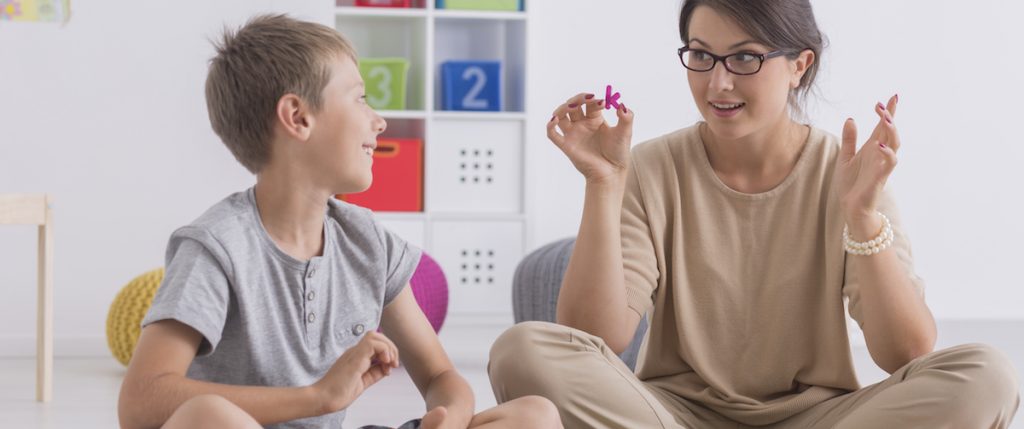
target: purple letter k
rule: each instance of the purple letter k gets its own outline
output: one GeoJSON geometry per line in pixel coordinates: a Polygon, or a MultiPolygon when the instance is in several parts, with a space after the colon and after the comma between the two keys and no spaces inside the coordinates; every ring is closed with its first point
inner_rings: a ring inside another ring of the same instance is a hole
{"type": "Polygon", "coordinates": [[[606,86],[605,107],[606,110],[614,108],[618,109],[620,104],[616,101],[620,98],[620,93],[616,92],[613,96],[612,92],[612,88],[611,84],[606,86]]]}

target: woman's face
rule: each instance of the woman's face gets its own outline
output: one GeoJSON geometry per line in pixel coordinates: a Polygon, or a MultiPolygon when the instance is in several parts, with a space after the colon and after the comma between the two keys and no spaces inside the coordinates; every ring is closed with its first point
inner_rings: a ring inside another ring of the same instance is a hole
{"type": "MultiPolygon", "coordinates": [[[[812,51],[804,51],[798,59],[792,60],[782,56],[765,60],[757,73],[752,75],[738,75],[727,71],[723,63],[719,61],[711,71],[701,72],[687,70],[690,88],[697,106],[714,135],[726,139],[738,139],[775,126],[789,118],[787,108],[790,91],[799,85],[800,79],[813,59],[812,51]]],[[[775,49],[756,42],[738,24],[707,6],[698,6],[690,17],[687,45],[690,49],[702,50],[720,56],[741,53],[767,54],[775,49]]]]}

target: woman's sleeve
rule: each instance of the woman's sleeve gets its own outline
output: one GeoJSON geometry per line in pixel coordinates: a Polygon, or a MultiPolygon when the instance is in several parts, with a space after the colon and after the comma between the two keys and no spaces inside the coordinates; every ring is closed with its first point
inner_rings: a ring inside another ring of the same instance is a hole
{"type": "Polygon", "coordinates": [[[621,222],[621,242],[627,305],[641,316],[647,313],[653,305],[655,292],[658,286],[659,274],[653,239],[644,203],[644,197],[640,184],[635,157],[631,161],[622,207],[621,222]]]}

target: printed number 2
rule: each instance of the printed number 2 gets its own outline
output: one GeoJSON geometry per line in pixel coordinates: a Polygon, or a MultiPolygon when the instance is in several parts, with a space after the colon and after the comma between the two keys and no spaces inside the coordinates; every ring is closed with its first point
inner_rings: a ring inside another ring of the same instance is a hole
{"type": "Polygon", "coordinates": [[[471,88],[466,94],[462,101],[463,107],[471,109],[489,109],[489,101],[486,99],[481,99],[477,98],[485,87],[487,82],[487,78],[485,73],[481,67],[468,67],[462,75],[462,79],[467,81],[476,78],[476,81],[471,88]]]}
{"type": "Polygon", "coordinates": [[[392,77],[391,71],[386,67],[374,67],[369,73],[369,78],[374,79],[381,78],[376,89],[380,92],[376,94],[368,94],[368,101],[371,106],[375,108],[379,108],[387,106],[391,102],[392,94],[390,89],[392,77]]]}

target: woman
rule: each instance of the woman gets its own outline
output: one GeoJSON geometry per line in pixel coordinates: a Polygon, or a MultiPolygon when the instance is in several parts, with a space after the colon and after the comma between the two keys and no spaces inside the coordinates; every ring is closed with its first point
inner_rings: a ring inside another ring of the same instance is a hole
{"type": "Polygon", "coordinates": [[[618,124],[611,128],[601,117],[602,100],[581,93],[557,108],[547,134],[587,179],[581,227],[558,300],[558,325],[533,322],[515,326],[498,339],[491,352],[490,376],[499,403],[528,395],[543,395],[557,404],[566,427],[650,428],[819,427],[826,428],[1007,428],[1020,400],[1014,371],[1004,355],[985,345],[965,345],[933,353],[936,326],[923,298],[923,283],[913,272],[910,248],[891,197],[882,188],[896,164],[901,139],[893,122],[898,96],[874,107],[880,122],[858,150],[856,124],[847,119],[840,139],[792,119],[814,81],[823,44],[809,1],[688,0],[680,13],[681,58],[702,122],[630,149],[633,114],[624,105],[617,110],[618,124]],[[872,359],[892,377],[862,389],[855,376],[845,322],[844,301],[863,330],[872,359]],[[644,313],[650,317],[650,328],[634,375],[614,356],[625,348],[644,313]]]}

